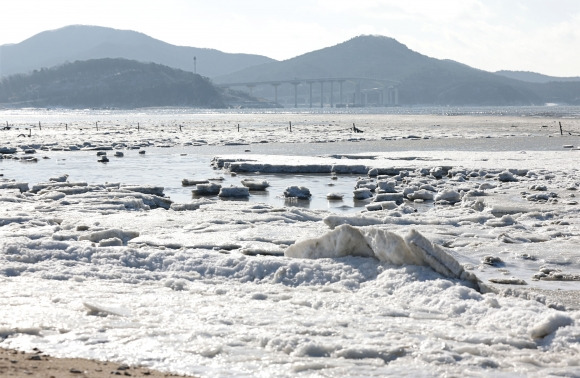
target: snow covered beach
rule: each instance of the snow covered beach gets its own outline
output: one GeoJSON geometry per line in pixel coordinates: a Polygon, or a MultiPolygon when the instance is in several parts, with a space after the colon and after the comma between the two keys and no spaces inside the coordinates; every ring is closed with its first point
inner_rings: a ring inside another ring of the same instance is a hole
{"type": "Polygon", "coordinates": [[[471,375],[572,375],[580,368],[580,305],[579,207],[576,196],[580,181],[577,167],[580,124],[578,117],[564,115],[316,114],[176,114],[163,111],[159,113],[49,113],[9,114],[11,128],[0,132],[5,159],[0,162],[0,280],[2,284],[0,315],[0,346],[26,350],[37,347],[54,356],[102,359],[203,376],[357,376],[466,374],[471,375]],[[266,194],[251,192],[249,200],[226,200],[213,197],[162,196],[162,189],[184,178],[207,179],[222,176],[221,186],[240,185],[241,179],[266,177],[271,184],[266,194]],[[311,201],[283,198],[283,188],[293,185],[310,187],[311,201]],[[194,155],[207,169],[172,174],[171,167],[194,162],[194,155]],[[325,204],[327,192],[341,192],[347,210],[325,204]],[[136,172],[125,168],[111,180],[115,164],[139,164],[139,149],[146,152],[136,172]],[[96,151],[107,151],[110,162],[97,163],[96,151]],[[139,180],[149,166],[155,166],[148,182],[139,180]],[[558,121],[570,135],[561,136],[558,121]],[[114,151],[123,151],[123,158],[114,159],[114,151]],[[365,132],[352,133],[352,123],[365,132]]]}

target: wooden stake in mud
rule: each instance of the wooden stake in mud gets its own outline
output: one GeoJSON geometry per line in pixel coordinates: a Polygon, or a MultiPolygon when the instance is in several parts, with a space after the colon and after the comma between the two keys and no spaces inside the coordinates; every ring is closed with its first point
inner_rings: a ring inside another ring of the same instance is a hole
{"type": "Polygon", "coordinates": [[[41,122],[39,120],[39,130],[42,130],[41,126],[41,122]]]}
{"type": "Polygon", "coordinates": [[[563,135],[562,125],[560,121],[559,123],[559,126],[561,135],[563,135]]]}
{"type": "Polygon", "coordinates": [[[98,121],[95,122],[96,128],[97,133],[99,131],[98,128],[98,121]]]}
{"type": "Polygon", "coordinates": [[[138,121],[138,129],[137,127],[138,131],[140,131],[140,125],[138,121]]]}
{"type": "Polygon", "coordinates": [[[362,133],[363,131],[355,126],[355,123],[353,123],[353,129],[352,127],[353,132],[358,133],[362,133]]]}
{"type": "Polygon", "coordinates": [[[179,125],[180,133],[182,130],[182,125],[179,125]]]}
{"type": "Polygon", "coordinates": [[[27,136],[31,137],[31,132],[32,128],[29,128],[29,135],[27,136]]]}
{"type": "Polygon", "coordinates": [[[65,123],[65,130],[68,131],[68,125],[69,124],[65,123]]]}
{"type": "Polygon", "coordinates": [[[289,123],[289,131],[292,132],[292,124],[290,120],[289,123]]]}
{"type": "Polygon", "coordinates": [[[237,126],[237,130],[239,133],[240,130],[240,126],[238,122],[237,126]]]}

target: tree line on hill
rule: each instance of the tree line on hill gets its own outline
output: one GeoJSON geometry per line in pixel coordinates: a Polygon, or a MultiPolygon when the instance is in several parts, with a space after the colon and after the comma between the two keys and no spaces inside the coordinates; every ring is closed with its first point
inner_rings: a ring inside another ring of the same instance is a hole
{"type": "Polygon", "coordinates": [[[76,108],[94,107],[99,108],[127,108],[171,106],[210,108],[224,108],[228,106],[227,101],[250,102],[254,100],[243,93],[227,93],[213,85],[209,79],[193,73],[153,63],[141,63],[133,60],[105,58],[67,63],[53,68],[36,70],[28,74],[17,74],[2,78],[0,82],[0,105],[7,107],[53,107],[76,108]]]}

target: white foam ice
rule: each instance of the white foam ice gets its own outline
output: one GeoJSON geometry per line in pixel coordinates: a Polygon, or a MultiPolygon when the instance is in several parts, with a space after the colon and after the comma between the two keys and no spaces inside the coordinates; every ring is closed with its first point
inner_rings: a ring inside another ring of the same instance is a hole
{"type": "MultiPolygon", "coordinates": [[[[287,115],[240,115],[259,126],[236,134],[215,131],[229,126],[222,115],[197,116],[198,130],[187,126],[181,135],[167,130],[184,120],[164,121],[163,132],[142,125],[141,132],[86,132],[54,133],[43,126],[44,135],[34,131],[27,148],[78,146],[106,148],[122,140],[126,147],[164,145],[247,143],[276,140],[333,142],[316,144],[316,153],[290,156],[218,154],[216,161],[228,162],[278,172],[328,169],[338,181],[348,180],[353,191],[358,180],[376,185],[362,212],[336,215],[313,207],[290,207],[246,201],[225,201],[212,197],[197,198],[188,203],[173,203],[162,190],[163,176],[149,185],[82,181],[72,170],[64,180],[33,184],[10,180],[12,160],[0,162],[5,178],[0,185],[0,346],[25,350],[36,347],[54,356],[104,359],[199,376],[440,376],[444,375],[571,376],[577,373],[580,356],[580,312],[578,306],[580,259],[578,252],[580,219],[575,196],[580,183],[573,149],[520,153],[521,145],[504,151],[407,148],[422,141],[399,138],[405,149],[376,152],[364,150],[373,146],[358,139],[344,153],[322,155],[339,141],[354,137],[334,129],[346,116],[333,114],[331,123],[326,115],[315,115],[301,133],[299,121],[292,134],[260,121],[287,115]],[[501,181],[498,176],[507,169],[518,181],[501,181]],[[530,194],[553,193],[557,196],[529,201],[530,194]],[[323,132],[314,130],[318,122],[323,132]]],[[[419,133],[439,142],[464,136],[477,143],[478,136],[508,143],[512,137],[534,140],[546,118],[497,117],[494,121],[475,117],[382,117],[363,114],[355,121],[378,140],[419,133]]],[[[295,184],[317,188],[298,175],[295,184]]],[[[190,171],[179,174],[179,179],[195,176],[190,171]]],[[[50,172],[57,179],[64,172],[50,172]]],[[[128,152],[122,162],[133,159],[128,152]]],[[[156,114],[152,122],[162,123],[156,114]]]]}
{"type": "Polygon", "coordinates": [[[320,237],[301,241],[291,246],[285,251],[285,255],[289,257],[316,258],[332,258],[350,256],[374,257],[381,261],[391,264],[400,265],[412,265],[427,266],[446,277],[464,280],[475,286],[478,290],[482,290],[477,279],[474,274],[465,271],[456,259],[440,247],[430,241],[414,229],[410,229],[405,236],[375,227],[359,228],[344,224],[320,237]]]}
{"type": "Polygon", "coordinates": [[[249,188],[249,190],[263,191],[264,190],[269,186],[269,183],[265,180],[248,179],[244,179],[242,180],[241,181],[242,185],[249,188]]]}
{"type": "Polygon", "coordinates": [[[220,192],[219,190],[218,196],[221,198],[245,198],[249,197],[250,193],[249,192],[249,188],[245,186],[239,187],[233,186],[229,186],[231,187],[221,187],[220,192]]]}

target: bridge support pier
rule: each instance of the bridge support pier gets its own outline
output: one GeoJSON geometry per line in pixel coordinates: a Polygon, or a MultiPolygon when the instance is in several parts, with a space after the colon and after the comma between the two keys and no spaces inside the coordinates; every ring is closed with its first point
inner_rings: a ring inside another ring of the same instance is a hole
{"type": "Polygon", "coordinates": [[[334,81],[331,80],[330,83],[330,107],[332,108],[334,107],[333,90],[333,85],[334,81]]]}
{"type": "Polygon", "coordinates": [[[299,81],[294,81],[290,83],[294,86],[294,107],[297,108],[298,108],[297,101],[297,88],[300,83],[299,81]]]}
{"type": "Polygon", "coordinates": [[[278,86],[281,84],[279,83],[274,83],[270,84],[274,87],[274,102],[277,106],[278,104],[278,86]]]}
{"type": "Polygon", "coordinates": [[[324,82],[325,81],[320,81],[320,107],[323,108],[324,104],[323,86],[324,82]]]}
{"type": "Polygon", "coordinates": [[[398,88],[393,86],[388,86],[390,87],[385,88],[385,97],[384,95],[385,101],[385,105],[390,106],[398,106],[398,101],[399,103],[398,96],[398,88]]]}

